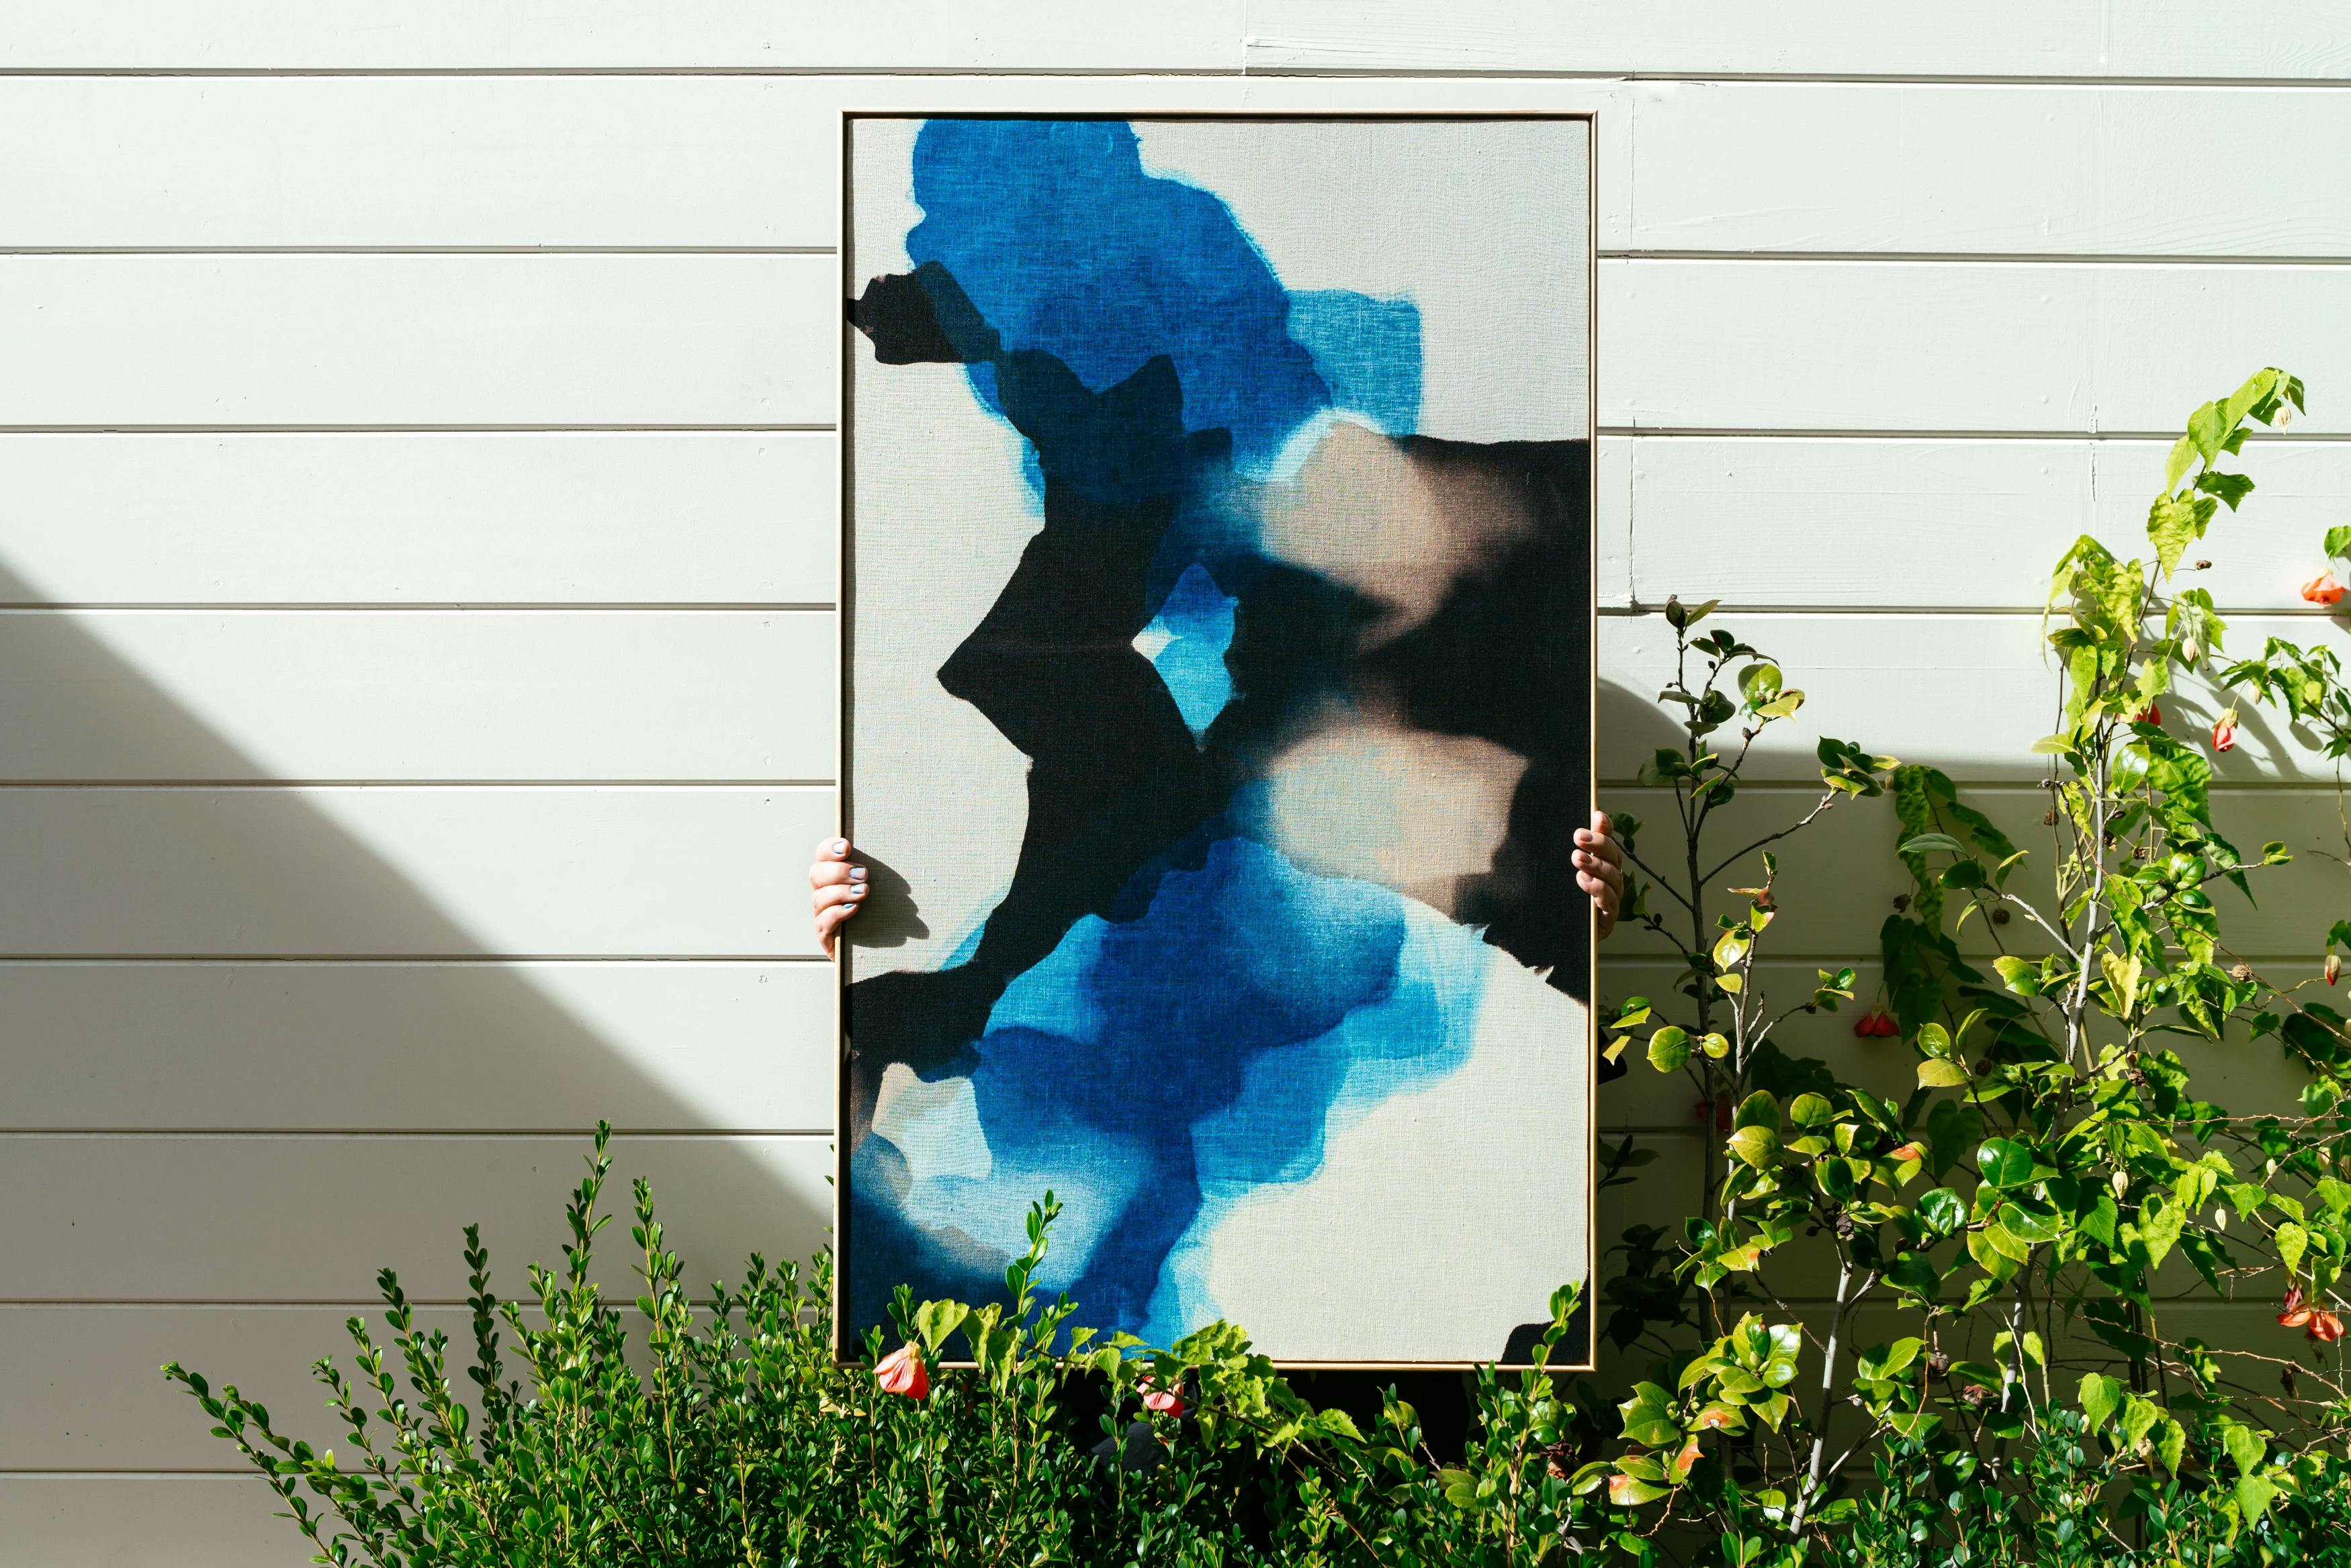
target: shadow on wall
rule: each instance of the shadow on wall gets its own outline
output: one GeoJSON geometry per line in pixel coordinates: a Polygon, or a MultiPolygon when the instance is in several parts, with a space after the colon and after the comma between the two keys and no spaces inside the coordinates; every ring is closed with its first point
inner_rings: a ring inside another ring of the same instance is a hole
{"type": "MultiPolygon", "coordinates": [[[[629,811],[591,810],[596,790],[273,787],[265,771],[68,614],[20,622],[16,668],[0,672],[0,1151],[9,1168],[11,1252],[30,1263],[0,1287],[5,1301],[361,1301],[371,1296],[374,1264],[395,1264],[420,1300],[461,1298],[460,1227],[479,1219],[508,1292],[531,1259],[559,1262],[562,1203],[599,1115],[621,1127],[607,1207],[626,1209],[628,1175],[650,1175],[695,1288],[739,1276],[746,1253],[803,1258],[825,1240],[831,1093],[830,965],[750,958],[716,962],[504,961],[398,862],[402,836],[469,857],[475,883],[511,889],[555,867],[542,901],[619,897],[694,842],[663,829],[691,794],[632,788],[629,811]],[[96,778],[48,782],[61,764],[96,778]]],[[[41,605],[37,589],[0,570],[0,617],[41,605]]],[[[611,1279],[626,1278],[626,1222],[605,1233],[611,1279]]],[[[793,887],[777,887],[788,917],[800,908],[793,887]]]]}

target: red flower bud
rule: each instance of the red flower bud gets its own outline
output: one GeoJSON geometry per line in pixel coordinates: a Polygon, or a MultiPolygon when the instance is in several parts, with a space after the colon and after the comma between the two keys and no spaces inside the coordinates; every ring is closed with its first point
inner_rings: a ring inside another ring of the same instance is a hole
{"type": "Polygon", "coordinates": [[[2304,1293],[2299,1283],[2290,1287],[2283,1300],[2283,1310],[2277,1315],[2276,1320],[2283,1327],[2301,1327],[2310,1323],[2314,1315],[2313,1310],[2306,1305],[2304,1293]]]}
{"type": "Polygon", "coordinates": [[[2337,983],[2341,970],[2341,961],[2339,956],[2330,951],[2325,960],[2324,972],[2326,983],[2333,987],[2337,983]]]}
{"type": "Polygon", "coordinates": [[[910,1342],[880,1361],[875,1369],[878,1385],[885,1392],[908,1397],[918,1402],[925,1398],[930,1388],[926,1365],[917,1347],[910,1342]]]}
{"type": "Polygon", "coordinates": [[[1187,1407],[1177,1388],[1159,1386],[1149,1375],[1138,1380],[1144,1407],[1155,1413],[1179,1417],[1185,1414],[1187,1407]]]}
{"type": "Polygon", "coordinates": [[[2345,597],[2346,587],[2328,572],[2324,571],[2302,586],[2301,596],[2305,601],[2321,606],[2334,606],[2345,597]]]}
{"type": "Polygon", "coordinates": [[[2213,726],[2211,736],[2213,749],[2218,753],[2225,753],[2232,750],[2235,744],[2238,727],[2238,713],[2233,707],[2224,712],[2213,726]]]}
{"type": "Polygon", "coordinates": [[[2153,725],[2159,727],[2163,722],[2163,716],[2158,703],[2151,701],[2133,715],[2133,722],[2153,725]]]}

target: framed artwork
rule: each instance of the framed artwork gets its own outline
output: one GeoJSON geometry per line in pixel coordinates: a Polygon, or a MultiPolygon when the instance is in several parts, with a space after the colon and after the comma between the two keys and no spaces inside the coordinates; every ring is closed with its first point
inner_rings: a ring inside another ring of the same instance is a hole
{"type": "MultiPolygon", "coordinates": [[[[1569,859],[1593,801],[1593,121],[1580,115],[852,114],[843,117],[842,819],[873,888],[842,941],[836,1290],[844,1355],[886,1317],[892,1294],[999,1300],[1032,1203],[1050,1190],[1061,1206],[1039,1284],[1075,1300],[1076,1321],[1165,1345],[1221,1318],[1283,1365],[1398,1367],[1525,1362],[1557,1286],[1592,1273],[1593,924],[1569,859]]],[[[1589,1362],[1587,1325],[1554,1358],[1589,1362]]]]}

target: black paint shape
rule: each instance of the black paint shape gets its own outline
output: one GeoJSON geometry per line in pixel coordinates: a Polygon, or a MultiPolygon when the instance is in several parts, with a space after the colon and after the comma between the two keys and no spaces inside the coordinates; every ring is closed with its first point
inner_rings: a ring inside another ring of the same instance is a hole
{"type": "Polygon", "coordinates": [[[998,339],[942,264],[925,263],[911,275],[892,275],[872,279],[862,296],[848,304],[848,320],[872,340],[878,362],[887,364],[984,362],[1001,351],[998,339]]]}
{"type": "MultiPolygon", "coordinates": [[[[1098,395],[1049,354],[997,352],[990,361],[1007,417],[1035,446],[1045,478],[1044,521],[993,607],[937,673],[943,689],[971,704],[1030,760],[1028,824],[1012,882],[967,961],[946,971],[889,971],[850,986],[852,1147],[864,1138],[883,1071],[894,1061],[933,1077],[961,1059],[1010,981],[1049,955],[1081,917],[1107,912],[1136,871],[1224,808],[1232,783],[1199,749],[1156,668],[1132,644],[1157,609],[1146,592],[1149,567],[1186,490],[1230,450],[1223,432],[1186,433],[1174,364],[1161,356],[1098,395]]],[[[877,278],[851,314],[882,352],[905,356],[998,343],[942,265],[928,263],[911,278],[877,278]]]]}

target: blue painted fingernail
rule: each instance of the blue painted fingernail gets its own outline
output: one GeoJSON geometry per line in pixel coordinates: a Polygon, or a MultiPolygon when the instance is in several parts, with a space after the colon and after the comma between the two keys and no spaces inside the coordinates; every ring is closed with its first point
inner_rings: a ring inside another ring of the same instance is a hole
{"type": "Polygon", "coordinates": [[[862,867],[852,867],[849,871],[848,876],[852,882],[862,882],[867,877],[867,868],[862,867]]]}
{"type": "Polygon", "coordinates": [[[848,896],[852,898],[862,898],[867,889],[862,885],[851,886],[848,896]]]}
{"type": "Polygon", "coordinates": [[[844,839],[839,839],[834,842],[832,848],[835,855],[845,855],[849,847],[848,841],[844,839]]]}

